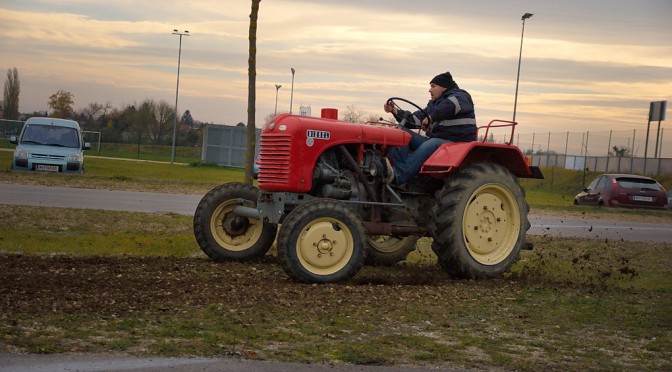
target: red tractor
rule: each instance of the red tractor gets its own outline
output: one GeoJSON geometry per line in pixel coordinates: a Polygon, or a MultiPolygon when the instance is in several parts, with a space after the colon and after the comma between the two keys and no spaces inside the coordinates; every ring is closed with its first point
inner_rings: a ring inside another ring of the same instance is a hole
{"type": "MultiPolygon", "coordinates": [[[[258,179],[259,189],[243,183],[226,183],[208,192],[199,203],[194,218],[194,233],[199,246],[212,259],[218,261],[242,261],[264,256],[277,239],[277,255],[286,273],[298,282],[327,283],[346,280],[354,276],[364,264],[392,265],[405,259],[421,237],[432,237],[431,245],[441,267],[457,278],[489,278],[505,273],[519,259],[521,249],[532,249],[526,239],[529,207],[517,178],[543,178],[539,168],[531,166],[517,146],[482,141],[444,144],[424,164],[419,175],[402,187],[392,187],[384,181],[385,156],[392,147],[407,145],[410,139],[409,133],[382,123],[355,124],[338,121],[335,109],[323,109],[321,118],[283,114],[266,123],[261,134],[258,179]]],[[[480,135],[486,139],[492,127],[510,126],[512,139],[516,123],[496,120],[490,123],[480,135]]]]}

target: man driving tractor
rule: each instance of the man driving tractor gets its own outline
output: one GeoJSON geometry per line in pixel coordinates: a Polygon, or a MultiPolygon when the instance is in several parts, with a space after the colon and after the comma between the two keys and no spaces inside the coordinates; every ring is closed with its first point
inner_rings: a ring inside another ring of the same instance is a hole
{"type": "Polygon", "coordinates": [[[401,128],[410,133],[412,138],[407,146],[392,149],[389,153],[392,163],[387,160],[386,181],[398,185],[402,185],[418,174],[423,164],[444,142],[470,142],[476,140],[476,134],[477,128],[473,101],[469,93],[458,86],[449,71],[434,77],[430,82],[430,100],[424,110],[419,110],[413,113],[399,109],[391,100],[384,104],[385,112],[392,113],[397,121],[404,124],[401,128]],[[421,128],[426,132],[426,136],[415,133],[411,129],[421,128]]]}

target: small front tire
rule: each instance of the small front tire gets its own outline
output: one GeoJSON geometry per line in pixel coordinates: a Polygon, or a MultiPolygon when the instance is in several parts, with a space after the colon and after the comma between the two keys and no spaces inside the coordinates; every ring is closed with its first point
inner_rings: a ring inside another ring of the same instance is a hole
{"type": "Polygon", "coordinates": [[[203,252],[215,261],[242,261],[254,259],[264,256],[273,244],[277,230],[276,225],[258,220],[236,215],[233,211],[236,206],[255,207],[257,202],[257,189],[251,185],[240,183],[227,183],[214,188],[204,196],[198,205],[194,217],[193,226],[195,238],[203,252]]]}
{"type": "Polygon", "coordinates": [[[367,233],[362,219],[347,205],[339,201],[327,199],[317,199],[298,206],[287,216],[278,235],[278,257],[286,273],[294,280],[307,283],[327,283],[343,281],[352,278],[361,268],[366,258],[367,233]]]}

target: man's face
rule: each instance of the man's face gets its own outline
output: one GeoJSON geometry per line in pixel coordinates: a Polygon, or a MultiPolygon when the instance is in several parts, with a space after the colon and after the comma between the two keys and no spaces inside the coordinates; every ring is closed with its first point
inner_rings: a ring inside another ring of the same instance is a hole
{"type": "Polygon", "coordinates": [[[446,89],[446,88],[439,85],[433,84],[435,83],[430,83],[429,94],[430,92],[431,100],[433,101],[437,100],[442,94],[446,89]]]}

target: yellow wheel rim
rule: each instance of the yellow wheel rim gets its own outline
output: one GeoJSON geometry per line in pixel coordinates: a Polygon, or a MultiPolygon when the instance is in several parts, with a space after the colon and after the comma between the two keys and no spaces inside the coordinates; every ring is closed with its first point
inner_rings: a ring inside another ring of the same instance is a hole
{"type": "Polygon", "coordinates": [[[410,237],[406,237],[402,239],[390,236],[384,235],[380,235],[376,236],[370,236],[369,243],[370,246],[377,251],[383,253],[392,253],[396,252],[404,247],[410,237]]]}
{"type": "Polygon", "coordinates": [[[462,231],[467,248],[472,257],[481,264],[490,265],[495,265],[505,260],[510,254],[517,243],[521,226],[520,208],[512,192],[500,184],[484,184],[473,193],[464,211],[462,231]]]}
{"type": "Polygon", "coordinates": [[[354,242],[352,233],[342,222],[334,218],[326,217],[322,217],[314,220],[303,228],[297,239],[297,255],[300,262],[303,267],[310,272],[317,275],[329,275],[338,272],[346,266],[352,257],[354,249],[354,242]]]}
{"type": "MultiPolygon", "coordinates": [[[[233,213],[233,209],[241,204],[237,199],[224,202],[217,207],[213,213],[210,222],[210,228],[215,241],[221,246],[230,251],[243,251],[252,247],[259,239],[261,235],[263,227],[262,221],[247,218],[239,216],[233,213]]],[[[254,207],[254,203],[246,203],[246,206],[254,207]]]]}

